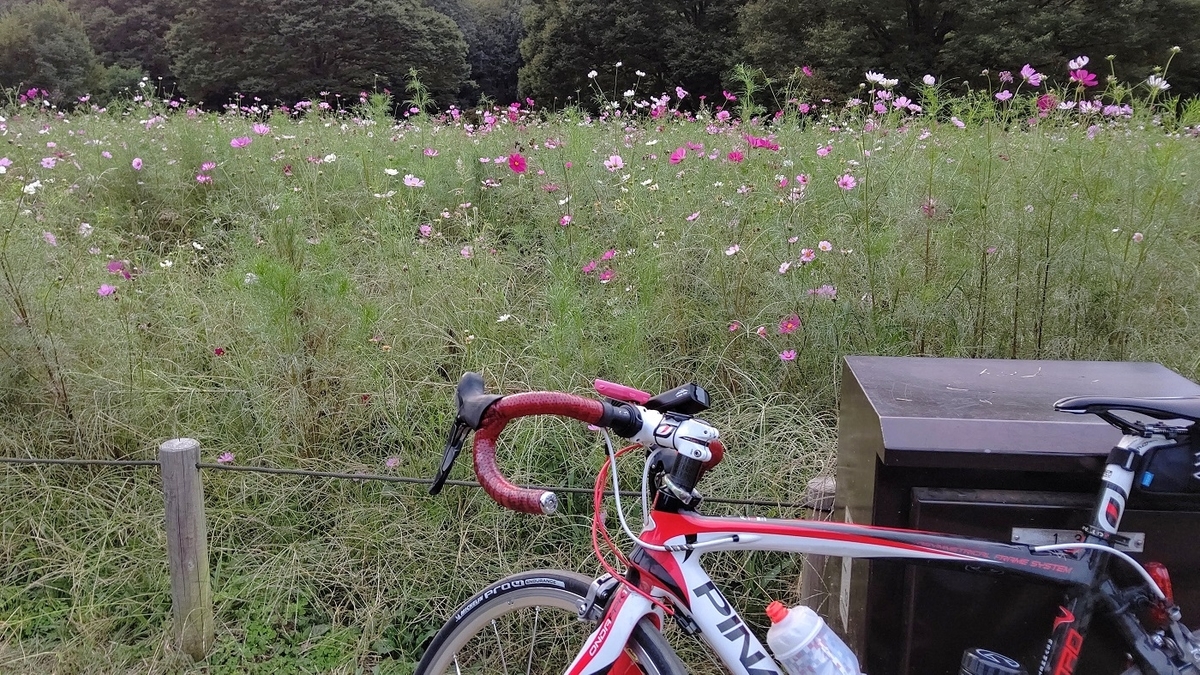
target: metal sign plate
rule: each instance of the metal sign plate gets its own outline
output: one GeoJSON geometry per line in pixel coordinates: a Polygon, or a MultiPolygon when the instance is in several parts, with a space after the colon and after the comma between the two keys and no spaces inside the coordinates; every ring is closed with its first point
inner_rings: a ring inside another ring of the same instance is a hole
{"type": "MultiPolygon", "coordinates": [[[[1085,535],[1080,530],[1065,530],[1013,527],[1012,531],[1011,542],[1033,546],[1084,542],[1085,535]]],[[[1127,539],[1127,543],[1115,543],[1114,548],[1129,553],[1138,553],[1143,552],[1145,540],[1145,532],[1122,532],[1117,535],[1127,539]]]]}

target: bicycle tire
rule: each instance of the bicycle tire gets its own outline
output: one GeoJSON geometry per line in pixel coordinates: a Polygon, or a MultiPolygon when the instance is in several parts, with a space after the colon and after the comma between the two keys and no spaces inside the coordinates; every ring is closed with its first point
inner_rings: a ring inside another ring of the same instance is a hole
{"type": "MultiPolygon", "coordinates": [[[[563,570],[537,570],[513,575],[493,583],[464,603],[431,640],[416,668],[415,675],[432,675],[478,673],[551,673],[561,675],[593,629],[595,624],[579,621],[577,612],[584,602],[592,579],[580,574],[563,570]],[[533,629],[527,645],[517,642],[510,631],[533,629]]],[[[645,675],[683,675],[687,670],[656,627],[644,617],[635,628],[626,650],[639,672],[645,675]]]]}

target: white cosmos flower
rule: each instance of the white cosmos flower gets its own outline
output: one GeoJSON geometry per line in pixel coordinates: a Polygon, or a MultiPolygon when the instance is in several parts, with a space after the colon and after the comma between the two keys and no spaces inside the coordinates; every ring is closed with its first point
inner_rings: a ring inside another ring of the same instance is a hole
{"type": "Polygon", "coordinates": [[[635,73],[638,77],[644,77],[646,76],[645,72],[644,72],[640,70],[636,70],[635,73]]]}
{"type": "Polygon", "coordinates": [[[1147,78],[1146,83],[1149,88],[1155,91],[1164,91],[1170,88],[1171,86],[1162,76],[1152,75],[1147,78]]]}
{"type": "Polygon", "coordinates": [[[34,195],[38,189],[42,187],[40,180],[35,180],[34,182],[24,186],[22,191],[26,194],[30,195],[34,195]]]}
{"type": "Polygon", "coordinates": [[[895,87],[898,83],[898,79],[890,79],[884,78],[879,83],[882,87],[887,88],[895,87]]]}
{"type": "Polygon", "coordinates": [[[1069,70],[1077,70],[1082,68],[1088,64],[1090,59],[1086,56],[1081,56],[1069,61],[1068,66],[1069,70]]]}
{"type": "Polygon", "coordinates": [[[384,173],[390,176],[395,176],[399,173],[397,169],[389,168],[384,168],[384,173]]]}
{"type": "Polygon", "coordinates": [[[624,93],[624,97],[627,98],[632,98],[635,94],[634,90],[630,89],[631,90],[626,90],[624,93]]]}
{"type": "Polygon", "coordinates": [[[930,74],[926,74],[923,78],[923,82],[925,85],[932,86],[936,84],[936,78],[930,74]]]}
{"type": "Polygon", "coordinates": [[[865,74],[866,81],[875,84],[881,84],[885,78],[883,74],[872,71],[867,71],[865,74]]]}
{"type": "Polygon", "coordinates": [[[595,70],[591,70],[586,76],[590,79],[594,79],[598,76],[598,72],[595,70]]]}

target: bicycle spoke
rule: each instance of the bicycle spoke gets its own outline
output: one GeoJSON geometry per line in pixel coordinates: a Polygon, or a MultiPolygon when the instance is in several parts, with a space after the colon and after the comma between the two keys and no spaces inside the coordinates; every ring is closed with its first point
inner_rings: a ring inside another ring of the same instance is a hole
{"type": "Polygon", "coordinates": [[[530,648],[527,662],[526,675],[531,675],[534,652],[534,648],[536,644],[538,622],[540,615],[540,607],[534,607],[535,611],[532,634],[530,642],[530,648]]]}
{"type": "Polygon", "coordinates": [[[501,658],[501,672],[504,673],[508,672],[505,655],[504,645],[499,633],[496,620],[492,619],[491,623],[498,647],[498,652],[501,658]]]}

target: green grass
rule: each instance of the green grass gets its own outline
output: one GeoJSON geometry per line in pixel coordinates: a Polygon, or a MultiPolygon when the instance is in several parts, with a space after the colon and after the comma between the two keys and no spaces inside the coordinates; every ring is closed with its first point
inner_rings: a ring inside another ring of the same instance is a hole
{"type": "MultiPolygon", "coordinates": [[[[1141,105],[1130,120],[1058,111],[1043,119],[980,99],[943,99],[941,106],[969,123],[963,129],[935,116],[877,118],[868,132],[860,112],[838,110],[772,125],[590,118],[577,111],[506,119],[486,133],[423,116],[400,123],[346,114],[270,119],[271,133],[255,135],[250,117],[136,109],[59,116],[18,108],[6,109],[8,171],[0,177],[0,455],[13,456],[152,459],[159,442],[180,435],[201,439],[206,462],[231,451],[239,464],[431,476],[450,415],[453,386],[464,370],[481,370],[491,390],[587,390],[596,376],[658,391],[692,379],[710,389],[730,455],[702,488],[714,496],[793,501],[807,478],[833,470],[838,367],[844,354],[1156,361],[1197,379],[1199,156],[1193,132],[1141,105]],[[523,176],[489,160],[520,149],[530,166],[523,176]],[[687,142],[703,143],[712,161],[693,153],[676,166],[666,158],[687,142]],[[746,149],[746,133],[774,136],[780,150],[746,149]],[[108,261],[129,261],[130,281],[108,272],[108,261]],[[194,179],[205,161],[217,162],[211,185],[194,179]],[[779,321],[794,313],[803,327],[781,335],[779,321]],[[832,245],[802,266],[800,249],[832,245]],[[807,292],[827,284],[836,287],[836,301],[807,292]],[[788,199],[800,173],[809,177],[801,197],[788,199]],[[859,184],[847,192],[835,182],[848,172],[859,184]],[[603,167],[613,153],[624,158],[622,171],[603,167]],[[421,189],[404,186],[405,173],[426,181],[421,189]],[[247,148],[229,146],[238,135],[255,139],[247,148]],[[737,147],[747,156],[740,164],[725,159],[737,147]],[[40,161],[63,152],[52,170],[40,161]]],[[[204,475],[218,641],[206,666],[210,672],[407,672],[449,609],[492,578],[537,565],[593,570],[587,542],[588,499],[567,497],[562,515],[540,520],[504,512],[476,491],[451,488],[435,499],[410,486],[208,471],[204,475]]],[[[170,648],[170,604],[158,476],[148,469],[21,467],[0,466],[0,670],[7,672],[168,672],[197,669],[170,648]]],[[[506,433],[503,464],[517,480],[589,487],[601,454],[593,434],[558,420],[529,420],[506,433]]],[[[793,593],[797,567],[779,556],[724,557],[717,565],[750,615],[766,596],[793,593]]]]}

